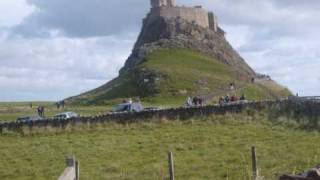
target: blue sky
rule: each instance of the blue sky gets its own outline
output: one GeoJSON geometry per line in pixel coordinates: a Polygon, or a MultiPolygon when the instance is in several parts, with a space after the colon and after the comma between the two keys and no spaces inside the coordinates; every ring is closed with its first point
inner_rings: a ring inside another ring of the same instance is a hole
{"type": "MultiPolygon", "coordinates": [[[[123,65],[130,53],[141,27],[142,19],[149,10],[149,0],[46,0],[0,0],[0,101],[57,100],[89,90],[105,83],[118,75],[118,71],[123,65]]],[[[207,9],[211,10],[218,16],[221,26],[227,33],[227,38],[238,51],[257,72],[267,74],[296,93],[303,95],[317,95],[320,90],[320,38],[318,34],[320,30],[320,10],[320,1],[316,0],[303,1],[299,0],[261,0],[257,1],[249,0],[176,0],[181,5],[202,5],[207,9]]]]}

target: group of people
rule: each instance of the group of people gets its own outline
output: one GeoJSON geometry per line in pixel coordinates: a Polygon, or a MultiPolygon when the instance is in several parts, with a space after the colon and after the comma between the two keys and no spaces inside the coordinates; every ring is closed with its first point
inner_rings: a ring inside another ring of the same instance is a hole
{"type": "Polygon", "coordinates": [[[63,100],[64,101],[60,101],[56,103],[57,109],[60,109],[61,106],[63,110],[65,106],[65,101],[63,100]]]}
{"type": "Polygon", "coordinates": [[[197,106],[202,106],[204,105],[204,101],[201,97],[197,97],[197,96],[195,97],[188,97],[186,102],[186,106],[188,107],[197,106]]]}
{"type": "Polygon", "coordinates": [[[232,102],[240,101],[238,100],[242,101],[246,100],[245,96],[243,93],[240,97],[239,99],[236,95],[229,96],[229,95],[224,96],[226,97],[220,97],[219,99],[219,103],[220,105],[232,102]]]}

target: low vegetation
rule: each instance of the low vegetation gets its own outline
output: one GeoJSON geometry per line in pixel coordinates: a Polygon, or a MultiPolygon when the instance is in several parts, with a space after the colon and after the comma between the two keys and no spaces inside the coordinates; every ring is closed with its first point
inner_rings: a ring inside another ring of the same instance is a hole
{"type": "Polygon", "coordinates": [[[62,131],[58,129],[37,129],[24,135],[14,134],[5,134],[0,137],[0,179],[4,180],[21,179],[56,179],[64,168],[64,157],[72,153],[79,159],[81,166],[81,179],[162,179],[167,177],[167,151],[173,151],[175,158],[176,179],[214,179],[218,180],[233,179],[251,180],[251,170],[250,147],[254,144],[257,148],[259,172],[266,179],[275,179],[278,173],[288,172],[292,173],[299,172],[315,165],[320,161],[319,153],[320,147],[318,142],[320,135],[319,131],[314,131],[301,129],[298,122],[287,124],[284,117],[271,116],[265,112],[248,111],[241,114],[192,119],[185,121],[154,120],[147,122],[123,125],[117,124],[106,124],[88,127],[89,126],[70,127],[66,130],[62,131]],[[272,122],[268,117],[273,117],[272,122]]]}

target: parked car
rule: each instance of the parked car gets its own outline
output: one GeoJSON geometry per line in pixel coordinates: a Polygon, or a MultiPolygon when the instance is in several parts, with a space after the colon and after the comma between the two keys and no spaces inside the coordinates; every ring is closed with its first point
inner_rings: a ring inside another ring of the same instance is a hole
{"type": "Polygon", "coordinates": [[[16,122],[17,121],[19,123],[23,123],[32,121],[36,121],[43,120],[43,118],[39,116],[26,116],[28,117],[23,117],[17,118],[16,122]]]}
{"type": "Polygon", "coordinates": [[[114,112],[140,112],[144,110],[143,105],[140,103],[123,103],[121,104],[120,104],[114,107],[113,113],[114,112]]]}
{"type": "Polygon", "coordinates": [[[55,119],[71,119],[69,118],[79,117],[79,115],[77,113],[73,112],[63,112],[65,113],[60,113],[55,115],[54,118],[55,119]]]}

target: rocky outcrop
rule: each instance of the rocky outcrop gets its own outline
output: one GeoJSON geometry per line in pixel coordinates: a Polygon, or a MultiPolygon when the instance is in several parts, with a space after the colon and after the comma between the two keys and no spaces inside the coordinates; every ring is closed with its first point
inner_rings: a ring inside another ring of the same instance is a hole
{"type": "Polygon", "coordinates": [[[204,53],[228,65],[242,75],[252,77],[256,74],[247,64],[244,60],[232,47],[225,38],[223,30],[219,28],[218,33],[208,28],[203,28],[195,23],[191,23],[181,18],[173,18],[169,19],[161,17],[156,18],[148,16],[144,21],[142,30],[135,45],[132,53],[126,62],[125,66],[121,69],[120,74],[134,69],[138,64],[142,63],[147,55],[148,54],[160,48],[177,48],[190,49],[204,53]]]}
{"type": "MultiPolygon", "coordinates": [[[[188,21],[180,17],[167,18],[150,13],[143,21],[143,27],[131,54],[127,60],[124,67],[120,71],[118,77],[102,86],[88,92],[67,99],[66,103],[85,104],[103,104],[107,101],[114,99],[129,97],[154,97],[159,94],[163,93],[169,96],[176,97],[176,95],[184,95],[192,93],[199,94],[202,87],[196,83],[202,80],[200,77],[195,83],[195,87],[189,87],[189,92],[185,89],[180,89],[175,87],[170,89],[161,89],[162,85],[165,84],[170,77],[165,73],[156,71],[139,66],[147,60],[148,55],[164,49],[189,49],[212,58],[214,64],[218,60],[227,66],[235,80],[239,80],[244,84],[252,82],[252,78],[259,78],[258,74],[253,71],[245,61],[233,48],[228,42],[225,37],[225,33],[219,26],[214,30],[198,25],[197,23],[188,21]]],[[[203,93],[220,91],[217,89],[211,89],[205,86],[206,90],[203,93]]],[[[215,76],[217,72],[209,72],[208,76],[215,76]]],[[[170,66],[170,62],[164,66],[170,66]]],[[[229,82],[222,82],[225,84],[229,82]]]]}
{"type": "Polygon", "coordinates": [[[318,164],[318,166],[312,169],[302,173],[298,175],[293,176],[287,175],[283,175],[278,179],[281,180],[320,180],[320,167],[318,164]]]}

